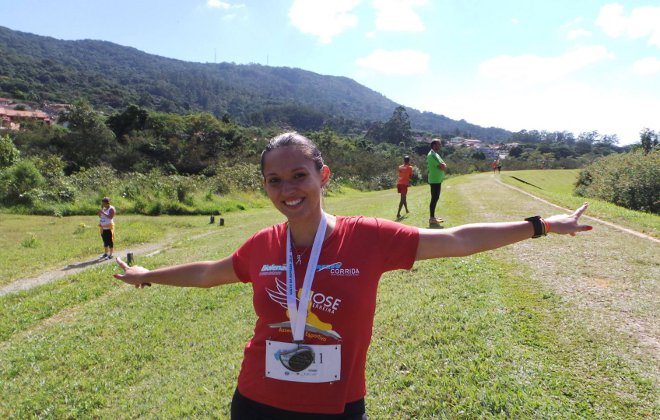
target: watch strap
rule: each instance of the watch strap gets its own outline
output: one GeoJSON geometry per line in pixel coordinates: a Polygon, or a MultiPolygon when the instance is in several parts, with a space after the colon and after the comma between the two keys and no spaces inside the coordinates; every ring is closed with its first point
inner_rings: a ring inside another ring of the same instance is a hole
{"type": "Polygon", "coordinates": [[[530,217],[523,219],[533,224],[534,232],[532,238],[538,238],[547,234],[545,226],[541,217],[537,215],[535,216],[530,217]]]}

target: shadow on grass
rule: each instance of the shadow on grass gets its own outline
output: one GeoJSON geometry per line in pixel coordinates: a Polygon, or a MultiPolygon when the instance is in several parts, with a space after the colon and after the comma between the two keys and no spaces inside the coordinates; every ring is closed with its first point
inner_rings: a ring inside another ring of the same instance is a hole
{"type": "Polygon", "coordinates": [[[85,267],[103,262],[106,260],[104,260],[99,259],[95,258],[95,259],[74,264],[70,264],[61,270],[65,271],[80,268],[85,267]]]}
{"type": "Polygon", "coordinates": [[[528,182],[515,176],[512,176],[510,177],[518,181],[536,188],[542,190],[542,188],[538,186],[528,182]]]}

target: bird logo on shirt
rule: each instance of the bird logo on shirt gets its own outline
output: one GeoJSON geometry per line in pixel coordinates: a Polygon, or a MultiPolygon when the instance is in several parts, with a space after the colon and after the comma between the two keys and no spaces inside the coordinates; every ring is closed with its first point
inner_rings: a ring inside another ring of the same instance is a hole
{"type": "MultiPolygon", "coordinates": [[[[332,330],[332,324],[321,321],[317,315],[312,312],[312,304],[313,299],[310,299],[307,309],[307,314],[305,330],[308,331],[317,333],[337,339],[341,339],[341,336],[337,332],[332,330]]],[[[279,323],[269,324],[270,328],[291,328],[290,316],[287,304],[286,291],[286,284],[277,278],[275,278],[275,290],[266,288],[269,297],[285,309],[285,314],[289,321],[279,323]]],[[[299,289],[296,300],[298,303],[302,289],[299,289]]]]}

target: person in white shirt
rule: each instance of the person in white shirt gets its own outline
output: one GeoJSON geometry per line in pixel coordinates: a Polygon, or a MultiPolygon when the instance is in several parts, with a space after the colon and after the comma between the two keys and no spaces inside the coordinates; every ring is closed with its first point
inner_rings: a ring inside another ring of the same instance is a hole
{"type": "Polygon", "coordinates": [[[102,207],[97,213],[100,219],[99,226],[104,246],[104,253],[99,259],[113,259],[114,237],[114,219],[116,212],[115,208],[110,204],[110,200],[107,196],[102,199],[102,207]]]}

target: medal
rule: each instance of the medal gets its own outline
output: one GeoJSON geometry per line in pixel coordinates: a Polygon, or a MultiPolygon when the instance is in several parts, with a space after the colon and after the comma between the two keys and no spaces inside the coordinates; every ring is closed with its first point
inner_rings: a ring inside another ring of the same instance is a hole
{"type": "Polygon", "coordinates": [[[313,349],[307,346],[298,345],[296,349],[289,351],[279,353],[279,360],[285,368],[294,372],[299,372],[308,368],[314,361],[315,355],[313,349]]]}
{"type": "Polygon", "coordinates": [[[306,326],[307,309],[311,293],[311,289],[327,226],[326,214],[322,211],[322,216],[317,229],[306,270],[300,300],[296,303],[295,272],[293,259],[291,230],[287,227],[287,241],[286,245],[287,261],[287,306],[289,313],[293,342],[297,344],[297,348],[279,353],[279,359],[284,367],[294,372],[299,372],[308,368],[314,361],[315,356],[312,347],[302,345],[306,326]]]}

